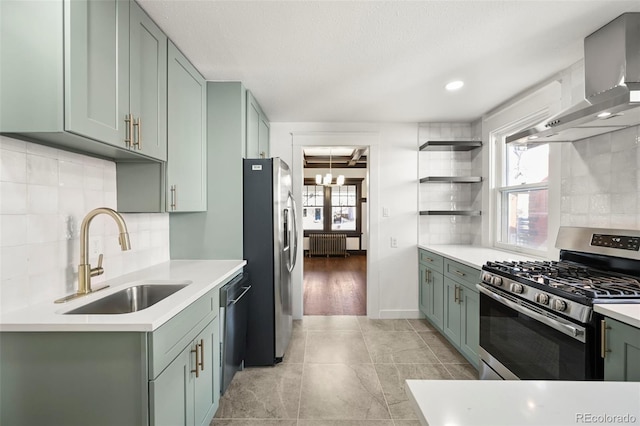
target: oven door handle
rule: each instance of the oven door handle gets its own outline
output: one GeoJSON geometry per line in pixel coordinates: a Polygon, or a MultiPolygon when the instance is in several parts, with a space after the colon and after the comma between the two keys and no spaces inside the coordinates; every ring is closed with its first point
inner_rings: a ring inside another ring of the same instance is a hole
{"type": "Polygon", "coordinates": [[[561,322],[524,307],[519,304],[499,295],[479,284],[476,286],[480,292],[490,297],[500,303],[507,306],[512,309],[529,317],[553,328],[558,331],[575,339],[585,344],[585,329],[581,327],[575,327],[569,324],[561,322]]]}

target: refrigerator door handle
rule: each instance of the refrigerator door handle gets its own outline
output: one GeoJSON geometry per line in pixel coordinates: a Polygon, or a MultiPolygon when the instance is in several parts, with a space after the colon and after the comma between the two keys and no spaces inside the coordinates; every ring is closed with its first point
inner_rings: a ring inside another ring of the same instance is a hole
{"type": "Polygon", "coordinates": [[[292,254],[293,258],[289,268],[288,268],[290,273],[293,270],[297,261],[298,241],[297,213],[296,205],[295,200],[292,193],[289,191],[289,196],[291,200],[292,209],[293,225],[293,245],[292,249],[293,253],[292,254]]]}

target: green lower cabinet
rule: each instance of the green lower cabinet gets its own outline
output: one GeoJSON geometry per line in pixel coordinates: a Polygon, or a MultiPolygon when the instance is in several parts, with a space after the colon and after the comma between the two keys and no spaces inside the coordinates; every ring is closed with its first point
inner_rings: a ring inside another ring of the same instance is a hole
{"type": "Polygon", "coordinates": [[[218,408],[220,375],[219,370],[219,321],[216,316],[205,328],[155,380],[150,381],[149,385],[150,399],[150,424],[154,426],[179,426],[208,425],[218,408]]]}
{"type": "Polygon", "coordinates": [[[454,344],[459,345],[460,343],[461,325],[461,305],[459,302],[460,285],[454,281],[448,278],[444,278],[444,306],[445,310],[444,315],[444,321],[443,330],[445,334],[454,344]]]}
{"type": "Polygon", "coordinates": [[[191,346],[184,349],[176,359],[154,380],[149,382],[150,404],[150,424],[158,426],[194,425],[193,403],[194,387],[193,383],[195,378],[191,372],[193,362],[191,346]]]}
{"type": "Polygon", "coordinates": [[[421,311],[430,321],[433,324],[440,328],[443,328],[443,305],[444,283],[443,274],[428,268],[425,264],[420,264],[419,306],[421,311]]]}
{"type": "Polygon", "coordinates": [[[474,366],[479,367],[479,361],[479,294],[477,290],[465,286],[461,291],[461,307],[460,311],[461,315],[460,350],[466,358],[471,361],[474,366]]]}
{"type": "Polygon", "coordinates": [[[640,381],[640,329],[634,327],[615,320],[610,318],[605,317],[604,322],[605,328],[605,345],[606,351],[604,361],[604,379],[608,381],[640,381]]]}

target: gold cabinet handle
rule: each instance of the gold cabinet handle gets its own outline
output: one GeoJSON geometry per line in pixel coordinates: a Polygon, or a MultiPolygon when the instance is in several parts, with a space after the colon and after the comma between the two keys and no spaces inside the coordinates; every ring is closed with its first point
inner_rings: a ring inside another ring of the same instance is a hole
{"type": "Polygon", "coordinates": [[[141,125],[141,117],[138,117],[138,119],[133,118],[133,127],[134,127],[136,131],[133,136],[133,146],[140,150],[142,149],[141,125]],[[137,132],[137,136],[136,138],[136,134],[137,132]]]}
{"type": "Polygon", "coordinates": [[[177,189],[177,185],[171,185],[170,189],[171,193],[171,202],[170,206],[172,210],[176,210],[177,206],[177,193],[176,195],[177,189]]]}
{"type": "Polygon", "coordinates": [[[430,262],[434,262],[435,261],[431,258],[427,257],[425,257],[426,260],[430,262]]]}
{"type": "Polygon", "coordinates": [[[460,271],[456,270],[454,270],[454,274],[455,273],[460,276],[465,276],[466,274],[460,271]]]}
{"type": "Polygon", "coordinates": [[[205,340],[201,339],[199,344],[200,348],[200,364],[199,362],[200,370],[203,371],[204,371],[204,341],[205,340]]]}
{"type": "Polygon", "coordinates": [[[125,128],[125,137],[124,142],[127,147],[131,147],[132,143],[133,127],[133,121],[132,114],[126,114],[125,117],[124,121],[126,125],[125,128]]]}
{"type": "Polygon", "coordinates": [[[191,372],[194,373],[195,373],[197,379],[199,376],[199,371],[198,367],[201,363],[200,359],[199,358],[198,344],[197,343],[195,349],[191,349],[190,353],[195,353],[196,358],[195,365],[195,369],[192,369],[191,372]]]}
{"type": "Polygon", "coordinates": [[[425,281],[426,283],[430,282],[430,272],[432,272],[428,269],[425,269],[425,281]]]}
{"type": "Polygon", "coordinates": [[[455,285],[454,290],[454,302],[456,303],[460,303],[460,287],[457,285],[455,285]]]}
{"type": "Polygon", "coordinates": [[[606,325],[606,320],[602,320],[600,321],[601,335],[601,358],[605,358],[607,352],[611,352],[611,350],[606,348],[606,330],[610,330],[611,328],[606,325]]]}

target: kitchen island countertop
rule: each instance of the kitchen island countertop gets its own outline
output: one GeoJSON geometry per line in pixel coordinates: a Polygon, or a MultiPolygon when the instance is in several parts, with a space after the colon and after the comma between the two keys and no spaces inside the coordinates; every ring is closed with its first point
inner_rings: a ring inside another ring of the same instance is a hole
{"type": "Polygon", "coordinates": [[[425,245],[419,244],[418,247],[422,249],[427,250],[476,269],[481,269],[484,264],[488,261],[500,261],[511,260],[518,261],[523,260],[527,261],[536,260],[548,260],[527,255],[479,246],[467,245],[425,245]]]}
{"type": "Polygon", "coordinates": [[[489,426],[514,425],[542,425],[546,426],[592,424],[638,424],[640,420],[640,382],[608,382],[584,381],[580,382],[558,381],[494,381],[407,380],[406,392],[422,425],[454,425],[458,426],[485,425],[489,426]]]}
{"type": "Polygon", "coordinates": [[[53,300],[5,313],[0,313],[0,332],[10,332],[117,331],[137,331],[145,332],[154,331],[171,318],[209,291],[220,286],[241,271],[247,261],[241,260],[173,260],[130,273],[98,284],[110,287],[63,304],[55,304],[53,300]],[[177,281],[189,281],[189,285],[146,309],[134,313],[101,315],[64,315],[64,313],[123,289],[138,284],[144,284],[145,280],[168,284],[177,281]]]}

